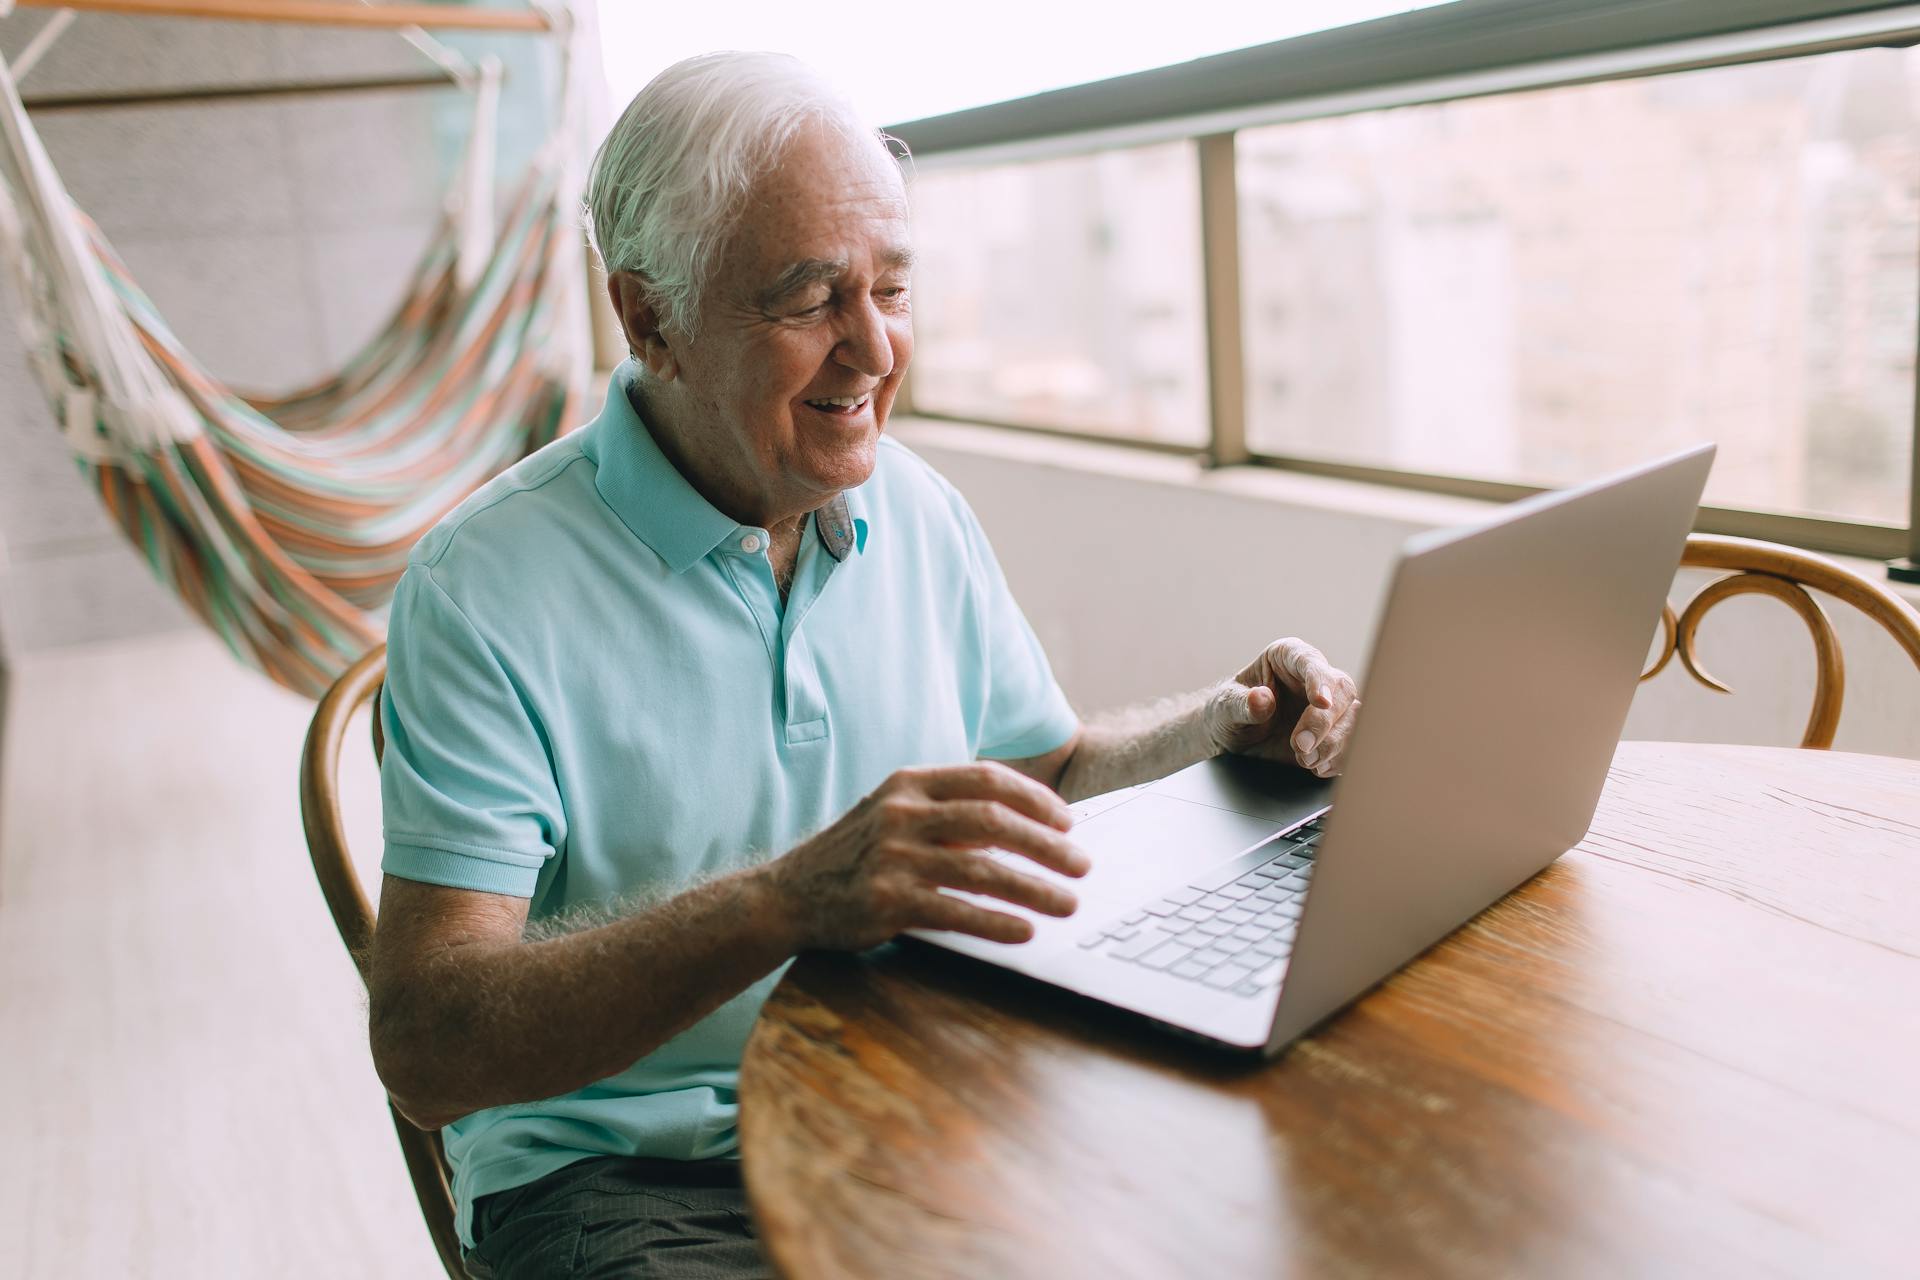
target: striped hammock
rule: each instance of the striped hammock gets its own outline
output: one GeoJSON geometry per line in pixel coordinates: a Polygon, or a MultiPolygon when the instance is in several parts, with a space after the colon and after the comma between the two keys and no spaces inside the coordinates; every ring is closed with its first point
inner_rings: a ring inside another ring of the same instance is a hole
{"type": "Polygon", "coordinates": [[[489,66],[476,97],[475,128],[457,192],[391,320],[335,377],[282,398],[249,397],[225,386],[188,353],[96,227],[73,205],[27,117],[11,75],[0,65],[0,245],[13,265],[33,367],[87,481],[154,572],[244,661],[287,687],[314,697],[385,634],[381,614],[415,540],[475,487],[576,421],[591,358],[586,326],[584,264],[567,92],[558,128],[534,160],[493,236],[491,153],[498,66],[489,66]]]}

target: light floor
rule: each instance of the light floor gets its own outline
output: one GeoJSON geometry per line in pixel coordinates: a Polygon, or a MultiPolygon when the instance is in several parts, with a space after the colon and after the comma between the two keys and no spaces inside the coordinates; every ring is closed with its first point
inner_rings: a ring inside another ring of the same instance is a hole
{"type": "MultiPolygon", "coordinates": [[[[367,1052],[363,993],[325,909],[306,856],[297,813],[296,766],[311,705],[239,667],[209,637],[189,634],[25,657],[11,671],[0,752],[0,1275],[30,1280],[82,1277],[430,1277],[440,1273],[401,1162],[367,1052]]],[[[348,810],[363,868],[378,864],[377,782],[363,729],[349,741],[348,810]]]]}

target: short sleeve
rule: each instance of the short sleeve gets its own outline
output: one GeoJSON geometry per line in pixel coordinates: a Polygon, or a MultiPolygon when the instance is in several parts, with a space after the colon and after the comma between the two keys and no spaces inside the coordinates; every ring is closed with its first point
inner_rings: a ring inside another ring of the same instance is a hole
{"type": "Polygon", "coordinates": [[[565,842],[565,824],[552,765],[531,707],[492,647],[424,565],[413,565],[400,580],[389,618],[388,669],[380,706],[386,742],[381,771],[385,849],[382,869],[393,876],[445,886],[531,898],[542,866],[565,842]]]}
{"type": "Polygon", "coordinates": [[[1079,728],[1079,720],[1056,681],[1039,641],[1011,593],[988,539],[970,508],[957,493],[953,495],[964,531],[969,556],[976,653],[978,704],[974,716],[976,757],[1018,759],[1043,755],[1066,744],[1079,728]]]}

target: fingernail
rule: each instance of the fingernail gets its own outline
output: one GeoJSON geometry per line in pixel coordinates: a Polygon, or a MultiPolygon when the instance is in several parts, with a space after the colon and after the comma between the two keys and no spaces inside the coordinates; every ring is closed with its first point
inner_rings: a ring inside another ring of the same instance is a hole
{"type": "Polygon", "coordinates": [[[1330,706],[1332,701],[1330,691],[1324,686],[1318,689],[1317,694],[1317,698],[1320,703],[1324,705],[1330,706]]]}
{"type": "Polygon", "coordinates": [[[1294,744],[1300,752],[1311,752],[1315,745],[1315,736],[1309,731],[1302,731],[1294,738],[1294,744]]]}
{"type": "Polygon", "coordinates": [[[1318,752],[1310,752],[1303,757],[1302,762],[1304,766],[1311,768],[1315,766],[1318,756],[1318,752]]]}

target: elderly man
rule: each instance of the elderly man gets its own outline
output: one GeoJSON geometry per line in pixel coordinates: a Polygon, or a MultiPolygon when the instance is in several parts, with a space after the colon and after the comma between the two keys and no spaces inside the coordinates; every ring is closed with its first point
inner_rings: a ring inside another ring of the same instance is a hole
{"type": "Polygon", "coordinates": [[[594,231],[633,358],[616,372],[600,417],[489,483],[420,542],[395,597],[384,700],[385,877],[372,959],[371,1040],[381,1077],[406,1116],[444,1131],[469,1267],[479,1276],[760,1274],[736,1163],[737,1067],[753,1016],[786,962],[805,948],[867,948],[917,926],[1022,942],[1031,926],[990,899],[1061,917],[1075,910],[1071,894],[981,852],[1001,848],[1073,876],[1088,866],[1069,838],[1068,800],[1151,779],[1228,749],[1285,757],[1326,776],[1337,771],[1357,706],[1351,681],[1300,640],[1280,640],[1221,686],[1083,726],[1066,703],[967,503],[924,463],[881,433],[912,352],[908,207],[896,161],[839,97],[788,58],[731,54],[692,59],[661,74],[634,100],[597,155],[588,191],[594,231]]]}

